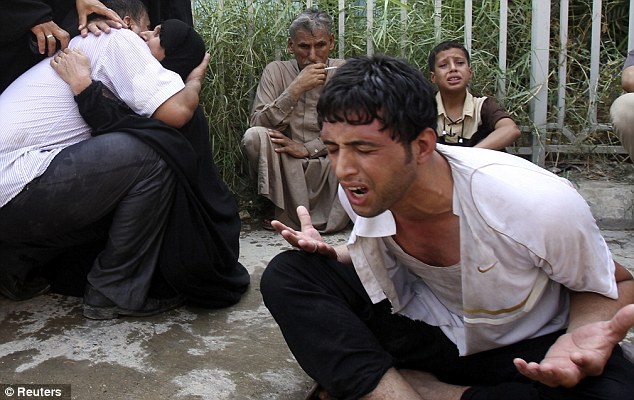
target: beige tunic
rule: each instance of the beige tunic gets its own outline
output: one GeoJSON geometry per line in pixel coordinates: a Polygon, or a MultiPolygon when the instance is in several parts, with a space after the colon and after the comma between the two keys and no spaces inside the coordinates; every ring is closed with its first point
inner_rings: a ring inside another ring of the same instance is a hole
{"type": "Polygon", "coordinates": [[[437,131],[439,140],[437,141],[443,144],[473,147],[485,138],[495,130],[495,126],[499,120],[510,117],[497,103],[492,97],[475,97],[467,91],[463,107],[462,116],[455,121],[450,119],[446,113],[440,92],[436,94],[438,117],[437,131]]]}
{"type": "MultiPolygon", "coordinates": [[[[337,194],[338,182],[330,166],[325,147],[319,138],[320,132],[317,119],[316,106],[323,87],[319,87],[305,93],[296,102],[285,90],[300,72],[295,60],[289,61],[274,61],[266,66],[257,90],[250,122],[251,128],[245,133],[242,143],[250,164],[253,175],[257,177],[258,194],[267,197],[276,207],[276,218],[294,228],[299,230],[299,223],[295,209],[302,204],[310,212],[313,225],[323,233],[331,233],[343,229],[349,223],[349,218],[341,206],[337,194]],[[276,153],[267,133],[268,128],[278,130],[295,141],[304,144],[310,154],[310,158],[299,159],[283,154],[276,153]]],[[[345,60],[329,59],[328,66],[338,66],[343,64],[345,60]]],[[[327,75],[335,74],[332,69],[327,75]]]]}
{"type": "Polygon", "coordinates": [[[487,97],[475,97],[467,91],[461,118],[453,122],[447,117],[440,92],[436,93],[436,98],[438,113],[438,120],[437,131],[439,136],[445,136],[445,144],[456,144],[459,140],[470,139],[476,132],[482,123],[482,118],[481,111],[483,104],[487,97]]]}

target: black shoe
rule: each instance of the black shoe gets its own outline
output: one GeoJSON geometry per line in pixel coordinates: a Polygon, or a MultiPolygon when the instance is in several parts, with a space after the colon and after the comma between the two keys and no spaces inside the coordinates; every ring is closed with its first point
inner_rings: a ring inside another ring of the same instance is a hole
{"type": "Polygon", "coordinates": [[[33,279],[23,282],[13,275],[6,271],[0,270],[0,294],[10,299],[18,301],[30,299],[50,291],[50,286],[47,280],[41,277],[37,277],[33,279]]]}
{"type": "Polygon", "coordinates": [[[271,221],[275,218],[266,218],[261,220],[261,227],[266,230],[269,231],[275,231],[275,228],[272,226],[271,221]]]}
{"type": "Polygon", "coordinates": [[[87,284],[84,296],[84,307],[83,314],[86,318],[98,320],[103,320],[114,319],[120,316],[133,316],[140,317],[156,315],[178,307],[184,303],[184,299],[181,295],[167,299],[148,298],[143,308],[136,310],[125,309],[118,306],[91,285],[87,284]]]}

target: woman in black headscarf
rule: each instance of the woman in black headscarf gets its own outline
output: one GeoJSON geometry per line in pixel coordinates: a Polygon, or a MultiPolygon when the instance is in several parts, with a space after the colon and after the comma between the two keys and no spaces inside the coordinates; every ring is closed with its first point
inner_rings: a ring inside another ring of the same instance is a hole
{"type": "Polygon", "coordinates": [[[169,19],[177,19],[182,21],[191,26],[193,26],[193,22],[191,2],[190,0],[143,0],[143,3],[147,6],[151,24],[153,27],[169,19]]]}
{"type": "MultiPolygon", "coordinates": [[[[144,118],[133,113],[126,105],[109,95],[104,95],[104,86],[96,80],[75,97],[82,116],[93,129],[92,136],[117,132],[122,132],[132,135],[153,147],[170,166],[176,175],[178,182],[162,245],[158,272],[155,281],[154,291],[163,297],[176,293],[184,296],[189,304],[211,308],[225,307],[236,303],[248,287],[250,280],[247,270],[239,263],[239,235],[241,226],[236,201],[219,174],[212,157],[207,120],[200,106],[186,125],[177,130],[153,118],[144,118]]],[[[160,60],[163,66],[179,74],[186,81],[193,69],[201,64],[205,56],[205,47],[202,38],[187,24],[178,20],[169,20],[160,25],[160,44],[165,56],[160,60]]],[[[62,263],[51,276],[53,290],[70,294],[77,294],[77,287],[68,287],[69,279],[68,266],[62,263]]],[[[68,82],[76,76],[61,76],[68,82]]]]}

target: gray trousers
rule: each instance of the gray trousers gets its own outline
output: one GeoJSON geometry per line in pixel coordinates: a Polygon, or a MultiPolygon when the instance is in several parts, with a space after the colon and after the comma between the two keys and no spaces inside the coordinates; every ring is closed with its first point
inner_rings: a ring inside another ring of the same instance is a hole
{"type": "Polygon", "coordinates": [[[88,275],[88,282],[122,308],[139,309],[145,302],[153,274],[156,267],[167,214],[171,208],[174,185],[174,174],[154,150],[130,135],[119,133],[111,133],[92,138],[66,148],[55,157],[43,175],[33,180],[14,198],[0,209],[0,267],[23,279],[32,269],[40,266],[68,247],[104,238],[107,244],[94,261],[88,275]]]}
{"type": "Polygon", "coordinates": [[[284,154],[275,153],[275,146],[270,140],[267,127],[251,127],[245,133],[241,143],[249,162],[252,177],[257,177],[257,186],[258,194],[268,198],[276,207],[275,218],[287,225],[296,229],[300,228],[299,222],[296,211],[297,207],[301,205],[306,207],[310,213],[313,226],[321,233],[332,233],[342,230],[347,226],[349,219],[338,198],[338,182],[327,157],[308,158],[300,159],[284,154]]]}

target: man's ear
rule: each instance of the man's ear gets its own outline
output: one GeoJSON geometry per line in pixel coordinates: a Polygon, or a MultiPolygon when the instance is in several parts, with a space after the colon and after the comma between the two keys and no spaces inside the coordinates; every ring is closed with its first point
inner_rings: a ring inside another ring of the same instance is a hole
{"type": "Polygon", "coordinates": [[[422,130],[412,143],[412,149],[413,155],[417,162],[422,162],[428,158],[436,149],[437,135],[434,129],[429,127],[422,130]]]}
{"type": "Polygon", "coordinates": [[[430,74],[430,78],[431,82],[435,84],[436,83],[435,81],[436,77],[435,72],[432,71],[430,74]]]}
{"type": "MultiPolygon", "coordinates": [[[[124,16],[122,19],[128,29],[132,29],[133,25],[135,25],[135,21],[129,16],[124,16]]],[[[143,30],[145,30],[144,28],[143,30]]]]}
{"type": "Polygon", "coordinates": [[[289,37],[287,41],[287,49],[290,54],[294,54],[293,47],[293,42],[291,38],[289,37]]]}

